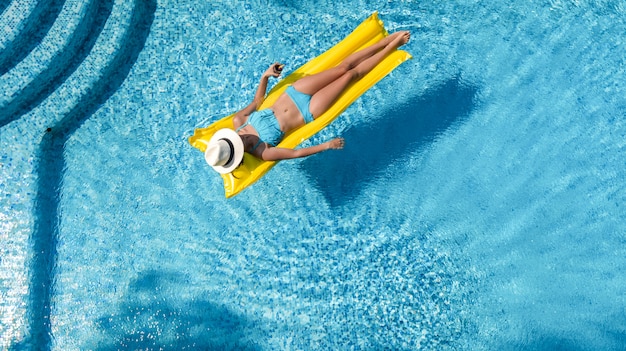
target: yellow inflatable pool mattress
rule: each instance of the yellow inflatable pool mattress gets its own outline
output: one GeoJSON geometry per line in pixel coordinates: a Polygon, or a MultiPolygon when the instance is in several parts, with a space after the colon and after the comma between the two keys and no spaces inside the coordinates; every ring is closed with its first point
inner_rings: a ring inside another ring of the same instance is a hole
{"type": "MultiPolygon", "coordinates": [[[[336,66],[347,56],[368,46],[388,35],[376,12],[364,21],[350,34],[340,42],[322,54],[306,63],[279,82],[272,88],[258,110],[271,106],[287,87],[301,77],[314,74],[336,66]]],[[[333,121],[355,100],[400,64],[412,56],[403,50],[396,50],[390,54],[369,73],[349,87],[326,112],[313,121],[287,134],[277,147],[294,149],[301,143],[321,130],[333,121]]],[[[265,161],[245,152],[242,164],[231,173],[222,174],[226,198],[234,196],[259,179],[275,165],[277,161],[265,161]]],[[[205,151],[208,142],[215,132],[223,128],[233,128],[233,114],[221,119],[204,128],[196,129],[193,136],[189,138],[190,144],[201,151],[205,151]]]]}

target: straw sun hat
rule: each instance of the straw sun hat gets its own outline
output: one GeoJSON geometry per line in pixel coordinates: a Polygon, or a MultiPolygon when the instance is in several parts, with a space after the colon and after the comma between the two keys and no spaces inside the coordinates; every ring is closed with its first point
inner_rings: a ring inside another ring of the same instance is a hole
{"type": "Polygon", "coordinates": [[[229,173],[239,166],[244,154],[244,146],[241,137],[232,129],[225,128],[217,131],[207,144],[207,148],[205,151],[205,161],[216,171],[221,174],[229,173]]]}

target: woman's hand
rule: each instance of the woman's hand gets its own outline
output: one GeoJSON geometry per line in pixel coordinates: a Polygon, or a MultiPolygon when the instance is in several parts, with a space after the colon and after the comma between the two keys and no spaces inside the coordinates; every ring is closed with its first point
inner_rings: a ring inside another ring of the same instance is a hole
{"type": "Polygon", "coordinates": [[[284,65],[277,62],[275,62],[265,71],[264,76],[269,77],[279,77],[282,72],[284,65]]]}
{"type": "Polygon", "coordinates": [[[328,149],[343,149],[343,148],[345,144],[345,140],[342,138],[340,137],[327,141],[328,149]]]}

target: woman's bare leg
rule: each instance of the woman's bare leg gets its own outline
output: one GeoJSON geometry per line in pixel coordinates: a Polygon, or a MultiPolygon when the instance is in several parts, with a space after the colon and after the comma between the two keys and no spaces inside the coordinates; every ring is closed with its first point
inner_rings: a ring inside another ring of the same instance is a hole
{"type": "Polygon", "coordinates": [[[349,70],[354,68],[365,60],[371,57],[384,48],[396,38],[400,34],[399,32],[388,36],[380,40],[374,44],[348,56],[337,66],[313,75],[301,78],[293,84],[294,88],[301,92],[309,95],[313,95],[318,91],[339,78],[349,70]]]}
{"type": "MultiPolygon", "coordinates": [[[[395,36],[391,42],[386,45],[383,49],[377,52],[372,56],[362,61],[355,67],[347,71],[342,75],[313,94],[311,100],[309,108],[314,118],[318,118],[322,114],[329,108],[346,88],[353,82],[361,78],[372,70],[391,52],[407,42],[410,38],[410,32],[399,32],[400,35],[395,36]]],[[[295,88],[299,90],[297,86],[295,88]]]]}

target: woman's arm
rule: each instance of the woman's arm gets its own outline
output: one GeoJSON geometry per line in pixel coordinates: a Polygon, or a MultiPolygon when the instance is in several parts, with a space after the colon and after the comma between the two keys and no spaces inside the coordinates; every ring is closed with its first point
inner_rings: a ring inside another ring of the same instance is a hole
{"type": "Polygon", "coordinates": [[[264,101],[267,89],[269,77],[278,77],[281,72],[274,69],[279,63],[274,63],[264,72],[261,78],[253,100],[250,104],[235,114],[234,119],[235,129],[242,125],[246,121],[248,116],[253,112],[257,110],[262,103],[264,101]]]}
{"type": "Polygon", "coordinates": [[[331,149],[342,149],[344,145],[344,138],[336,138],[327,142],[309,147],[297,149],[282,148],[276,147],[268,147],[266,143],[255,150],[255,155],[266,161],[275,161],[287,159],[291,159],[305,157],[331,149]]]}

